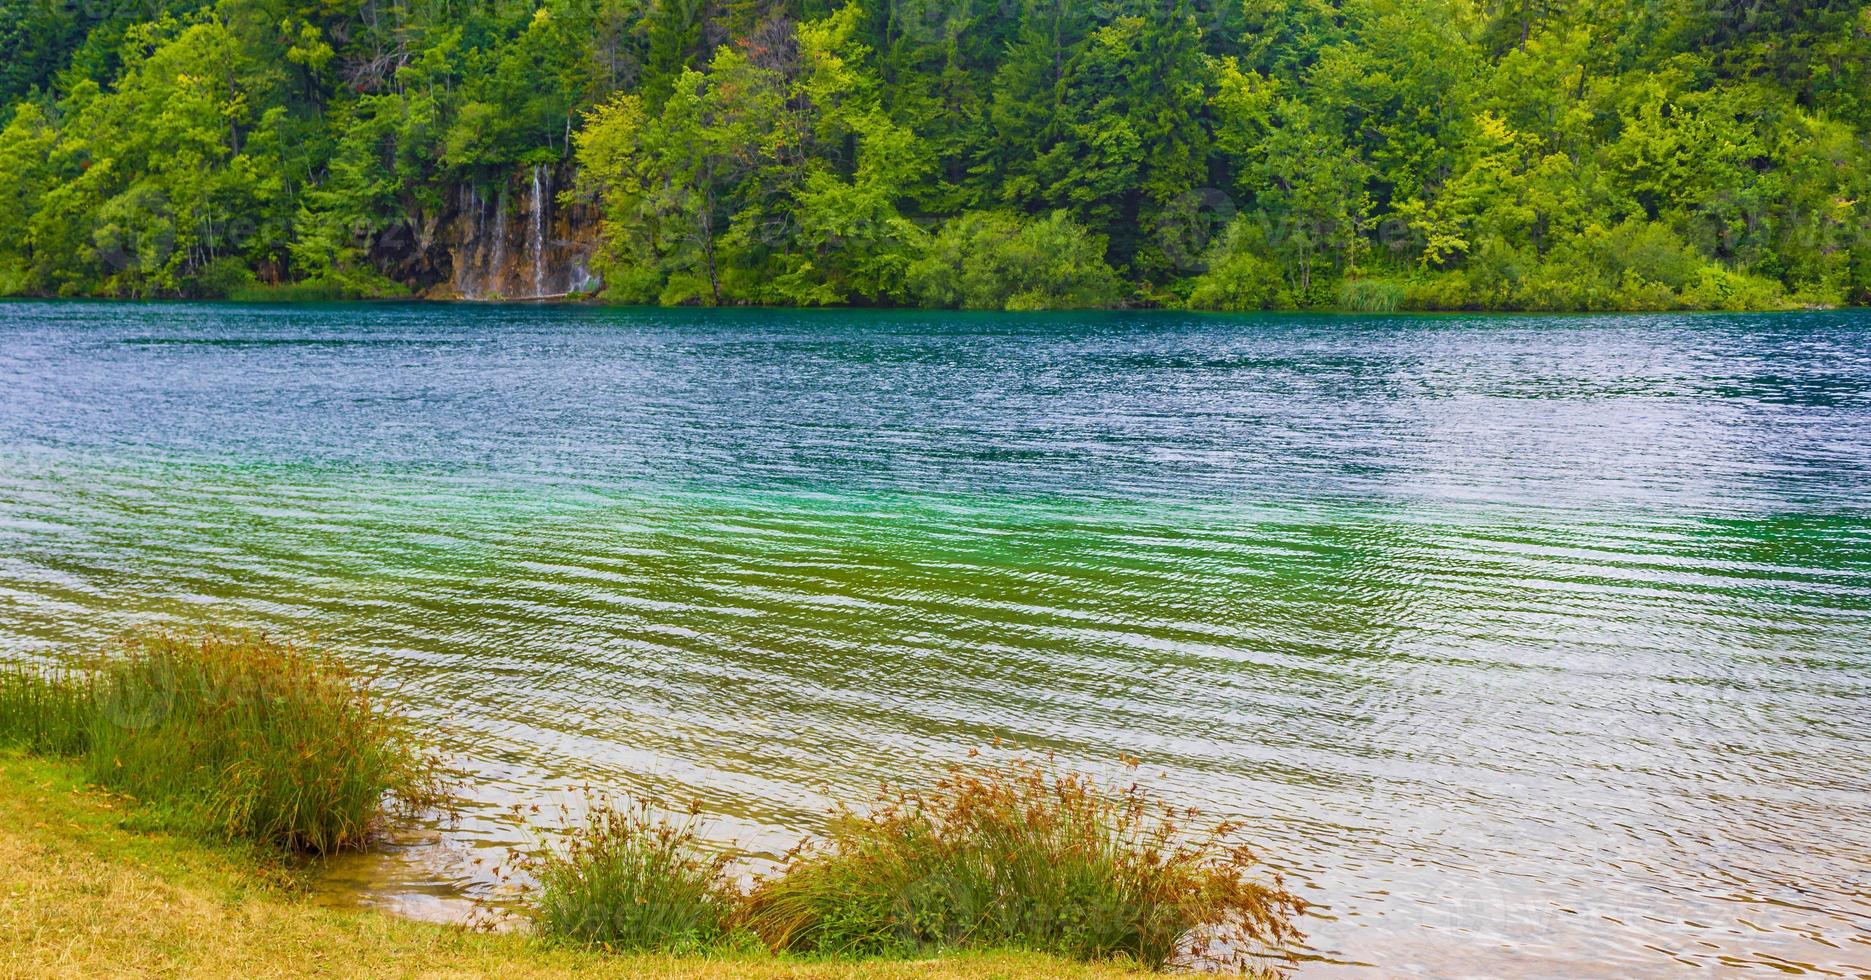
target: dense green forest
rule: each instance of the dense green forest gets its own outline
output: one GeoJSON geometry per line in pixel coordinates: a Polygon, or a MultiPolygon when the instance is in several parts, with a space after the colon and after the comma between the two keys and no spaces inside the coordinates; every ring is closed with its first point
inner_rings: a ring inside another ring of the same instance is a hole
{"type": "Polygon", "coordinates": [[[521,221],[527,175],[536,197],[545,173],[568,235],[587,235],[605,300],[697,304],[906,304],[989,309],[1145,305],[1214,309],[1747,309],[1865,302],[1870,295],[1871,6],[1840,0],[151,0],[0,0],[0,293],[148,297],[378,296],[407,294],[449,280],[447,238],[469,200],[521,221]]]}

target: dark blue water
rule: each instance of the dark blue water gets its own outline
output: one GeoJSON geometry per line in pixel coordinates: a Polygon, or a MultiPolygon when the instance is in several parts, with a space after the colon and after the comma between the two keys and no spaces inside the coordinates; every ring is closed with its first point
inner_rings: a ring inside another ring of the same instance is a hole
{"type": "Polygon", "coordinates": [[[1141,755],[1166,793],[1249,821],[1253,835],[1317,903],[1304,974],[1624,976],[1701,968],[1871,975],[1871,317],[1855,313],[1755,316],[1264,318],[655,312],[493,307],[262,307],[0,304],[0,657],[62,657],[149,622],[235,622],[318,639],[381,670],[473,775],[465,820],[387,858],[339,869],[336,886],[429,914],[489,885],[475,858],[523,837],[500,804],[560,794],[573,783],[707,800],[756,865],[817,825],[828,799],[863,799],[881,778],[916,780],[996,738],[1105,771],[1121,752],[1141,755]]]}

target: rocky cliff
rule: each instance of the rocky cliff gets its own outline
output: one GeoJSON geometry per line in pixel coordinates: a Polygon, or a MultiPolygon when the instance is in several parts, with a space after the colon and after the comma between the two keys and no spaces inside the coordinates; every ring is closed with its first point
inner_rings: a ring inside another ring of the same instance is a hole
{"type": "Polygon", "coordinates": [[[569,172],[553,166],[538,165],[515,172],[493,187],[462,185],[452,194],[446,211],[425,216],[418,226],[392,230],[373,243],[372,257],[385,272],[428,299],[497,300],[555,299],[596,290],[600,284],[590,271],[599,221],[595,209],[583,204],[566,205],[557,200],[558,191],[566,184],[569,172]]]}

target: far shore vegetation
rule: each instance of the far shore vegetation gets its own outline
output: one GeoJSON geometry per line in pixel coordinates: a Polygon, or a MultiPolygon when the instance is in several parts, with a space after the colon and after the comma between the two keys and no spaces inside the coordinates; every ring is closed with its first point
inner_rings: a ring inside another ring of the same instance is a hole
{"type": "Polygon", "coordinates": [[[1855,0],[1781,2],[1444,0],[583,0],[387,5],[356,0],[173,0],[96,5],[0,1],[0,295],[281,300],[587,295],[616,304],[915,307],[1002,310],[1095,308],[1582,311],[1765,310],[1864,305],[1871,295],[1871,8],[1855,0]]]}
{"type": "MultiPolygon", "coordinates": [[[[625,955],[633,963],[765,976],[816,963],[832,974],[902,975],[913,960],[934,975],[1047,975],[1067,961],[1126,971],[1221,965],[1266,973],[1300,937],[1296,921],[1305,907],[1239,838],[1243,828],[1166,805],[1137,786],[1108,785],[1043,761],[963,764],[930,788],[891,793],[868,808],[843,810],[823,839],[808,840],[775,871],[743,887],[730,848],[707,839],[704,810],[599,802],[541,832],[541,846],[515,855],[530,939],[452,935],[439,927],[384,923],[300,907],[277,882],[316,873],[315,856],[370,846],[390,823],[447,803],[447,775],[416,729],[359,674],[331,655],[245,633],[151,634],[130,640],[116,653],[78,668],[0,667],[0,753],[0,774],[10,814],[0,846],[29,856],[0,873],[0,905],[36,895],[0,936],[14,964],[50,956],[74,889],[58,882],[46,840],[61,838],[64,852],[152,852],[141,826],[178,853],[158,866],[229,860],[209,874],[170,875],[165,900],[188,904],[233,880],[276,881],[251,899],[290,936],[368,930],[388,965],[432,949],[446,958],[417,967],[440,970],[473,958],[515,958],[523,973],[568,968],[593,952],[625,955]],[[112,832],[99,807],[134,815],[112,832]],[[89,795],[75,788],[79,778],[114,796],[89,795]]],[[[262,956],[182,916],[172,923],[108,903],[83,913],[104,934],[159,931],[184,945],[170,954],[186,964],[262,956]]],[[[90,878],[129,891],[154,887],[147,869],[110,858],[90,878]]]]}

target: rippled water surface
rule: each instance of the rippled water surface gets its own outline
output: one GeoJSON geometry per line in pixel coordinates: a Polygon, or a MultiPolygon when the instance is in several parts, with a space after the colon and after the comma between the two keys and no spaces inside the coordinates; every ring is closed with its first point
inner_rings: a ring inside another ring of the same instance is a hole
{"type": "Polygon", "coordinates": [[[1251,318],[647,312],[528,308],[293,308],[0,304],[0,658],[59,658],[146,622],[237,622],[320,639],[379,667],[473,772],[478,805],[438,838],[335,872],[377,900],[431,913],[487,883],[473,859],[517,838],[500,807],[581,784],[710,800],[720,837],[769,856],[816,826],[829,799],[863,799],[881,779],[917,779],[997,737],[1092,767],[1136,752],[1169,794],[1250,820],[1265,849],[1320,906],[1302,975],[1632,976],[1696,967],[1871,976],[1871,319],[1863,315],[1565,318],[1251,318]]]}

